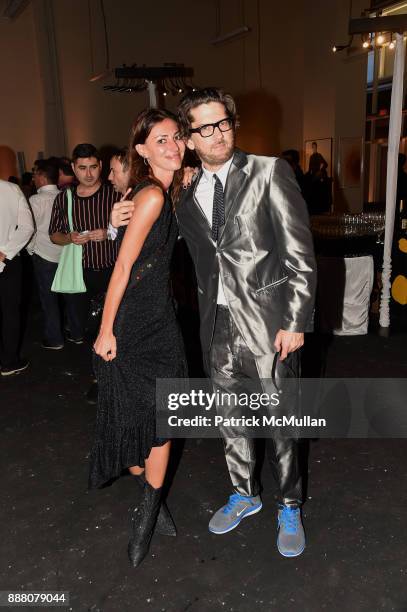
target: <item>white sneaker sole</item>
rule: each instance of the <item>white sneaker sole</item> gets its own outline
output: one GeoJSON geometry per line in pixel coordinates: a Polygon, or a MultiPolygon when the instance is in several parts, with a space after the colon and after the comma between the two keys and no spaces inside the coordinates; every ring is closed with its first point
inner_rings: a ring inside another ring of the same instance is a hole
{"type": "Polygon", "coordinates": [[[52,346],[41,345],[41,349],[42,348],[46,350],[55,350],[53,351],[62,350],[64,347],[64,345],[60,345],[52,346]]]}
{"type": "Polygon", "coordinates": [[[1,376],[9,376],[20,373],[21,372],[28,368],[29,364],[28,362],[25,366],[8,372],[0,371],[1,376]]]}
{"type": "Polygon", "coordinates": [[[282,552],[277,543],[277,547],[279,552],[283,557],[288,558],[294,558],[299,556],[302,554],[306,547],[305,543],[304,546],[299,552],[291,553],[286,553],[282,552]]]}

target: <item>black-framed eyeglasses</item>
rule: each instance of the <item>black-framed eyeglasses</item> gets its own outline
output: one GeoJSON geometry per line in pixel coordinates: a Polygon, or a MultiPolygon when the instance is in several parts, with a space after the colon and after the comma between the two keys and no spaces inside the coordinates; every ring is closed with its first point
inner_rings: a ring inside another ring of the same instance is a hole
{"type": "Polygon", "coordinates": [[[190,128],[190,133],[199,133],[201,137],[206,138],[211,136],[214,134],[215,128],[218,128],[221,132],[225,132],[229,131],[233,128],[234,124],[234,120],[230,118],[226,118],[217,122],[203,125],[199,127],[195,128],[190,128]]]}

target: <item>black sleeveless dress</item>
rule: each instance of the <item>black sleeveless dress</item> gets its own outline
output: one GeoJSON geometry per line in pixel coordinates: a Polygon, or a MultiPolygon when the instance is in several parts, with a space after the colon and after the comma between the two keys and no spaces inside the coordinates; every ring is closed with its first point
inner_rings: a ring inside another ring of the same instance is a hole
{"type": "MultiPolygon", "coordinates": [[[[97,488],[121,474],[122,470],[131,466],[144,466],[152,447],[164,444],[167,440],[157,439],[155,430],[156,378],[180,378],[186,376],[186,363],[181,335],[176,319],[173,302],[170,291],[170,263],[178,233],[178,229],[170,198],[166,195],[162,211],[153,226],[132,269],[128,285],[118,310],[113,329],[117,342],[117,357],[108,363],[94,354],[94,367],[99,392],[95,438],[90,458],[89,488],[97,488]]],[[[142,183],[134,189],[131,197],[149,183],[142,183]]],[[[126,228],[120,228],[117,240],[122,240],[126,228]]]]}

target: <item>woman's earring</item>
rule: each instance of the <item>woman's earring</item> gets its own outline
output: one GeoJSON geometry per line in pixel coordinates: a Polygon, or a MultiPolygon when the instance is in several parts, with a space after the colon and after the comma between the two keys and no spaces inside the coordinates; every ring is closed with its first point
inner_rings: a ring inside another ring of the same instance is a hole
{"type": "Polygon", "coordinates": [[[143,160],[145,165],[147,166],[149,165],[148,160],[148,158],[144,157],[143,160]]]}

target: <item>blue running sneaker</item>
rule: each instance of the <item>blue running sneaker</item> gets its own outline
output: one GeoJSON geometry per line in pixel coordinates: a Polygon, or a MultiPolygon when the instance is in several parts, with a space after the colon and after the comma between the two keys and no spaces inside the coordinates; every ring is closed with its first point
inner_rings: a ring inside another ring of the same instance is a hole
{"type": "Polygon", "coordinates": [[[237,527],[243,518],[256,513],[260,511],[262,507],[260,496],[245,496],[235,493],[230,496],[227,504],[219,509],[214,515],[209,523],[209,531],[215,534],[223,534],[228,532],[237,527]]]}
{"type": "Polygon", "coordinates": [[[280,554],[286,557],[295,557],[300,555],[305,548],[305,535],[301,517],[301,510],[297,507],[292,507],[285,505],[280,505],[278,512],[278,531],[277,546],[280,554]]]}

